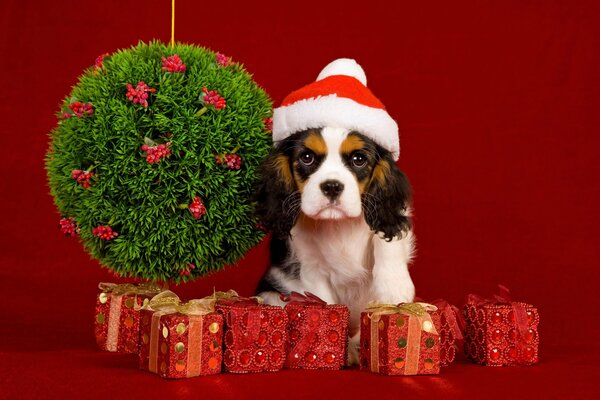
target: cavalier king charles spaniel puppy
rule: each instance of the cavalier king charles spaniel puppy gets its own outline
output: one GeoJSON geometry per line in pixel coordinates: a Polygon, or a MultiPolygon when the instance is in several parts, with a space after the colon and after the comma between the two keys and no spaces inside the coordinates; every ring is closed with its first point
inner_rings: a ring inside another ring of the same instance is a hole
{"type": "MultiPolygon", "coordinates": [[[[333,120],[322,115],[328,104],[315,104],[316,119],[303,108],[300,115],[305,122],[287,124],[282,130],[277,118],[290,120],[290,115],[274,114],[274,148],[263,164],[257,194],[256,216],[273,232],[271,243],[271,265],[259,284],[257,292],[267,303],[282,305],[279,293],[311,292],[331,304],[336,303],[348,305],[350,312],[350,329],[349,364],[358,362],[359,315],[370,302],[389,303],[412,302],[415,290],[408,269],[414,245],[410,215],[411,190],[406,176],[396,165],[398,141],[385,142],[388,125],[367,124],[365,129],[360,129],[363,122],[381,117],[381,112],[372,116],[366,107],[381,111],[380,103],[369,103],[361,97],[345,98],[345,89],[329,78],[341,78],[343,84],[367,86],[364,73],[353,60],[341,59],[344,66],[350,62],[353,71],[338,68],[317,80],[318,85],[328,84],[336,86],[335,100],[348,100],[354,103],[347,109],[344,104],[331,110],[333,118],[346,118],[350,124],[338,123],[334,126],[324,125],[333,120]],[[383,136],[372,130],[373,126],[382,128],[383,136]],[[303,129],[307,125],[318,125],[303,129]]],[[[305,100],[292,99],[291,106],[307,104],[305,100]]],[[[307,101],[322,100],[328,96],[309,97],[307,101]]],[[[391,132],[397,136],[397,127],[394,121],[391,132]]]]}

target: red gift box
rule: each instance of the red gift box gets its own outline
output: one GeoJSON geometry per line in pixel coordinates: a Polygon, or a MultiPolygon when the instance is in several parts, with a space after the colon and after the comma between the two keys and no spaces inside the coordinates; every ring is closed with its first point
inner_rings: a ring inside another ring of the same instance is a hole
{"type": "Polygon", "coordinates": [[[97,296],[95,314],[96,318],[95,329],[95,335],[97,343],[100,349],[113,352],[138,353],[139,325],[139,311],[142,305],[162,290],[159,286],[148,284],[125,284],[99,283],[101,293],[97,296]]]}
{"type": "Polygon", "coordinates": [[[289,321],[287,326],[288,338],[286,349],[287,356],[285,364],[287,368],[322,369],[340,369],[346,364],[347,354],[349,311],[345,305],[327,305],[324,301],[308,292],[304,295],[293,292],[287,296],[282,296],[283,300],[288,302],[284,309],[288,316],[289,321]]]}
{"type": "Polygon", "coordinates": [[[206,375],[221,373],[222,355],[223,317],[214,310],[215,299],[211,297],[189,301],[188,303],[180,303],[179,298],[173,292],[167,291],[154,297],[141,311],[140,346],[139,354],[140,368],[155,373],[164,378],[182,378],[206,375]]]}
{"type": "Polygon", "coordinates": [[[423,303],[405,303],[397,305],[380,304],[369,307],[366,312],[361,313],[360,362],[361,369],[385,375],[409,375],[438,374],[440,369],[440,341],[436,328],[440,323],[440,317],[434,305],[423,303]]]}
{"type": "Polygon", "coordinates": [[[467,303],[464,307],[464,313],[467,325],[466,331],[465,352],[468,358],[477,363],[490,366],[501,366],[530,365],[538,362],[538,355],[539,337],[538,333],[539,315],[537,310],[534,306],[525,303],[512,301],[505,287],[500,286],[501,294],[488,299],[472,294],[468,296],[467,303]]]}
{"type": "Polygon", "coordinates": [[[440,347],[440,365],[443,367],[450,365],[455,360],[457,352],[463,347],[464,339],[463,333],[465,329],[465,322],[461,311],[455,306],[448,303],[447,301],[441,299],[430,302],[437,307],[440,318],[440,324],[436,327],[439,333],[440,347]]]}
{"type": "Polygon", "coordinates": [[[269,371],[278,371],[283,367],[285,360],[285,345],[287,338],[286,328],[288,319],[287,315],[281,307],[260,304],[256,298],[241,298],[233,291],[226,293],[214,293],[218,299],[215,309],[223,315],[225,332],[224,341],[224,369],[229,372],[238,373],[269,371]]]}

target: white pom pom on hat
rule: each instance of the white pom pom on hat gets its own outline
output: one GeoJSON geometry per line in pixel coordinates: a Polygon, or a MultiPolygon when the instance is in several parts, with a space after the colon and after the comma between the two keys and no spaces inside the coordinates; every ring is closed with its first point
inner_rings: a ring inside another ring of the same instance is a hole
{"type": "Polygon", "coordinates": [[[329,63],[320,73],[315,81],[291,93],[283,100],[282,105],[274,110],[273,119],[273,139],[275,144],[296,132],[312,128],[321,128],[326,126],[341,127],[356,131],[365,135],[392,153],[394,160],[399,158],[400,149],[399,144],[398,127],[395,121],[387,112],[383,104],[366,86],[367,81],[365,72],[355,60],[346,58],[340,58],[329,63]]]}

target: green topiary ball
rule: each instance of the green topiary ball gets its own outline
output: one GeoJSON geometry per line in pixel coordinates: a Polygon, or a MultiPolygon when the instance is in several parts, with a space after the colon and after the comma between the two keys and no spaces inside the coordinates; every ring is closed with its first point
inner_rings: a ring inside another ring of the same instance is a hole
{"type": "Polygon", "coordinates": [[[154,42],[98,57],[94,66],[86,70],[63,104],[58,125],[51,133],[46,165],[51,193],[62,216],[61,229],[65,234],[78,235],[90,254],[119,275],[155,280],[186,281],[233,264],[265,236],[252,215],[251,197],[258,167],[271,148],[270,126],[271,100],[241,65],[222,55],[197,46],[180,44],[171,47],[154,42]]]}

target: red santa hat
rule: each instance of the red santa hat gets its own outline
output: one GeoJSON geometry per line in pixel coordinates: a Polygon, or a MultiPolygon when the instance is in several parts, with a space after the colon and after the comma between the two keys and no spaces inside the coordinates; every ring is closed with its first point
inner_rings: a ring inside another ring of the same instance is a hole
{"type": "Polygon", "coordinates": [[[289,94],[283,101],[280,107],[275,108],[273,116],[273,139],[275,144],[296,132],[312,128],[331,127],[341,127],[356,131],[365,135],[392,153],[394,160],[399,158],[399,141],[398,126],[394,120],[387,112],[383,104],[366,86],[367,81],[366,76],[361,66],[352,59],[341,58],[333,61],[322,70],[315,81],[289,94]]]}

